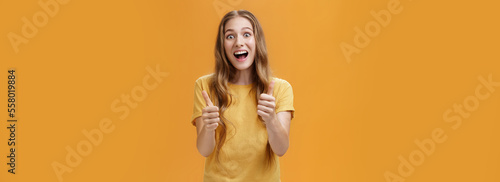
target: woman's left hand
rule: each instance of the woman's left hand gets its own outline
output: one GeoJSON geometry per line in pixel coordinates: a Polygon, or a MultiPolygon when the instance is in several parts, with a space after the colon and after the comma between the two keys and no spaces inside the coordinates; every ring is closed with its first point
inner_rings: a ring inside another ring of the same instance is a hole
{"type": "Polygon", "coordinates": [[[274,79],[273,81],[271,81],[269,85],[268,92],[266,93],[261,94],[258,101],[257,110],[258,115],[261,116],[264,121],[266,125],[271,122],[276,122],[277,118],[275,111],[275,99],[273,96],[274,79]]]}

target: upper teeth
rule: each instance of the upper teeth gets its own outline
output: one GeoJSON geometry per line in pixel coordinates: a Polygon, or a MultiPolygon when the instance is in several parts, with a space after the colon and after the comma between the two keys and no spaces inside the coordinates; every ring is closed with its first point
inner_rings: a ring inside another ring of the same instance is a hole
{"type": "Polygon", "coordinates": [[[238,55],[247,53],[247,51],[239,51],[235,52],[235,55],[238,55]]]}

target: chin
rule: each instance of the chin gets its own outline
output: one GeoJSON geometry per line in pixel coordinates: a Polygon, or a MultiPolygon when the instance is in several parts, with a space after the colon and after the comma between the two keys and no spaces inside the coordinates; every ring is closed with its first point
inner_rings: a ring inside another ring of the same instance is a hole
{"type": "Polygon", "coordinates": [[[238,70],[241,71],[246,70],[251,68],[253,64],[253,60],[250,64],[247,62],[242,63],[235,60],[231,60],[231,64],[238,70]]]}

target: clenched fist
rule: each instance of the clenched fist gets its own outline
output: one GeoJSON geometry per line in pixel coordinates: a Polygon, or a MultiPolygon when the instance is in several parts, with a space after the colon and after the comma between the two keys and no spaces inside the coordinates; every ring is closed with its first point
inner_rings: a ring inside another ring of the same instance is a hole
{"type": "Polygon", "coordinates": [[[268,92],[266,93],[262,93],[259,98],[257,108],[257,114],[262,117],[263,121],[264,119],[265,124],[267,124],[276,120],[277,118],[275,111],[275,99],[273,96],[274,79],[273,81],[271,81],[269,85],[268,92]]]}
{"type": "Polygon", "coordinates": [[[202,91],[202,94],[206,102],[206,106],[207,105],[203,110],[202,108],[202,114],[201,119],[203,123],[203,127],[208,131],[213,131],[217,128],[220,121],[219,114],[219,108],[216,106],[214,106],[209,97],[206,91],[202,91]]]}

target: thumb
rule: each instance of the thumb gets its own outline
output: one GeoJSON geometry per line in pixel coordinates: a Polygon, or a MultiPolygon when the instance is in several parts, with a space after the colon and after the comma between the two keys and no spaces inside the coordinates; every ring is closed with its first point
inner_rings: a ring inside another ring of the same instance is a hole
{"type": "Polygon", "coordinates": [[[207,106],[214,106],[209,97],[206,91],[202,91],[202,94],[206,103],[207,106]]]}
{"type": "Polygon", "coordinates": [[[268,92],[267,94],[272,96],[273,94],[273,90],[275,82],[276,81],[272,80],[269,85],[268,92]]]}

